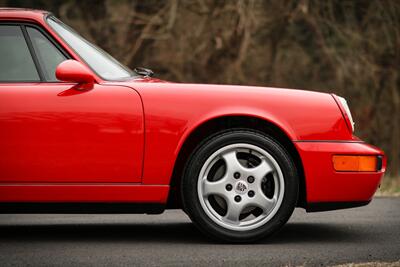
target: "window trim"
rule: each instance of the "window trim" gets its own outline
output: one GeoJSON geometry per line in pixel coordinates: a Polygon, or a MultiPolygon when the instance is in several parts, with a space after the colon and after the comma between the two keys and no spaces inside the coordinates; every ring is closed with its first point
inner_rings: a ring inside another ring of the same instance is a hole
{"type": "Polygon", "coordinates": [[[10,81],[1,81],[0,79],[0,84],[28,83],[64,83],[61,81],[50,81],[45,78],[42,66],[40,64],[30,37],[25,27],[31,27],[36,29],[46,37],[48,41],[52,43],[60,53],[66,57],[66,60],[73,58],[68,52],[64,50],[58,42],[52,38],[50,34],[44,29],[40,26],[36,24],[28,22],[16,21],[1,21],[0,26],[6,25],[7,26],[19,26],[22,32],[29,51],[37,71],[40,80],[32,80],[10,81]]]}
{"type": "Polygon", "coordinates": [[[40,79],[40,82],[42,82],[46,79],[45,78],[42,67],[40,64],[38,59],[34,48],[31,40],[27,32],[25,25],[20,25],[21,30],[23,34],[24,38],[30,52],[30,54],[35,65],[40,79]]]}

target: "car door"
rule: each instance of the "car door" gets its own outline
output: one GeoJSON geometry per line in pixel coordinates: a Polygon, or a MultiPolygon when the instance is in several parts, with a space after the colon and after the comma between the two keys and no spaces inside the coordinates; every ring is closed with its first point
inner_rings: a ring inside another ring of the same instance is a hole
{"type": "Polygon", "coordinates": [[[54,72],[57,64],[70,57],[44,31],[35,25],[11,23],[2,23],[0,27],[0,183],[137,183],[141,181],[143,153],[144,129],[142,105],[140,97],[136,91],[127,87],[109,84],[95,84],[92,89],[83,91],[74,89],[75,84],[57,81],[54,72]]]}

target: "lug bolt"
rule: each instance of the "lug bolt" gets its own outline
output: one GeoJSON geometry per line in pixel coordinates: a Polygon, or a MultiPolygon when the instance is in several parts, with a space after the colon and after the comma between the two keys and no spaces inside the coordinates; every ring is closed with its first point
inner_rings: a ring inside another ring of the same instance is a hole
{"type": "Polygon", "coordinates": [[[226,186],[226,190],[229,191],[231,191],[233,187],[232,186],[231,184],[227,184],[226,186]]]}
{"type": "Polygon", "coordinates": [[[241,197],[238,195],[237,196],[236,195],[234,199],[236,202],[240,202],[241,201],[241,197]]]}
{"type": "Polygon", "coordinates": [[[237,179],[239,179],[241,175],[240,174],[239,172],[235,172],[234,174],[234,178],[237,179]]]}
{"type": "Polygon", "coordinates": [[[247,179],[247,180],[249,183],[253,183],[255,179],[253,176],[249,176],[247,179]]]}
{"type": "Polygon", "coordinates": [[[254,191],[250,190],[248,193],[249,198],[250,197],[254,197],[255,193],[254,191]]]}

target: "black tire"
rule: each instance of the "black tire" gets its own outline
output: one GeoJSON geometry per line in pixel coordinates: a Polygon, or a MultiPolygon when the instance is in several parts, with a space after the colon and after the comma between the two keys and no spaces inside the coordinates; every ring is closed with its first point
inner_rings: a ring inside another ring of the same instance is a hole
{"type": "Polygon", "coordinates": [[[296,205],[298,197],[299,185],[297,170],[295,165],[290,155],[282,145],[281,145],[272,137],[256,131],[244,129],[234,129],[227,131],[218,133],[201,143],[192,153],[185,167],[181,187],[181,191],[184,209],[199,230],[212,239],[224,242],[235,243],[244,243],[253,242],[266,237],[278,231],[289,219],[296,205]],[[200,172],[205,162],[215,151],[228,145],[236,144],[237,143],[245,143],[257,146],[268,152],[275,160],[278,163],[284,178],[284,186],[283,199],[278,210],[272,218],[258,228],[244,231],[239,231],[225,228],[212,220],[204,210],[200,202],[197,186],[200,172]]]}

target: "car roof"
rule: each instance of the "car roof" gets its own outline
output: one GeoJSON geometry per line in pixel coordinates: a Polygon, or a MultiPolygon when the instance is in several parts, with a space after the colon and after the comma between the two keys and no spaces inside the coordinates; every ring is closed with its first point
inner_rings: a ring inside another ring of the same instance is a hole
{"type": "Polygon", "coordinates": [[[0,19],[25,19],[38,21],[43,19],[43,16],[49,13],[48,11],[32,9],[20,8],[0,7],[0,19]]]}

